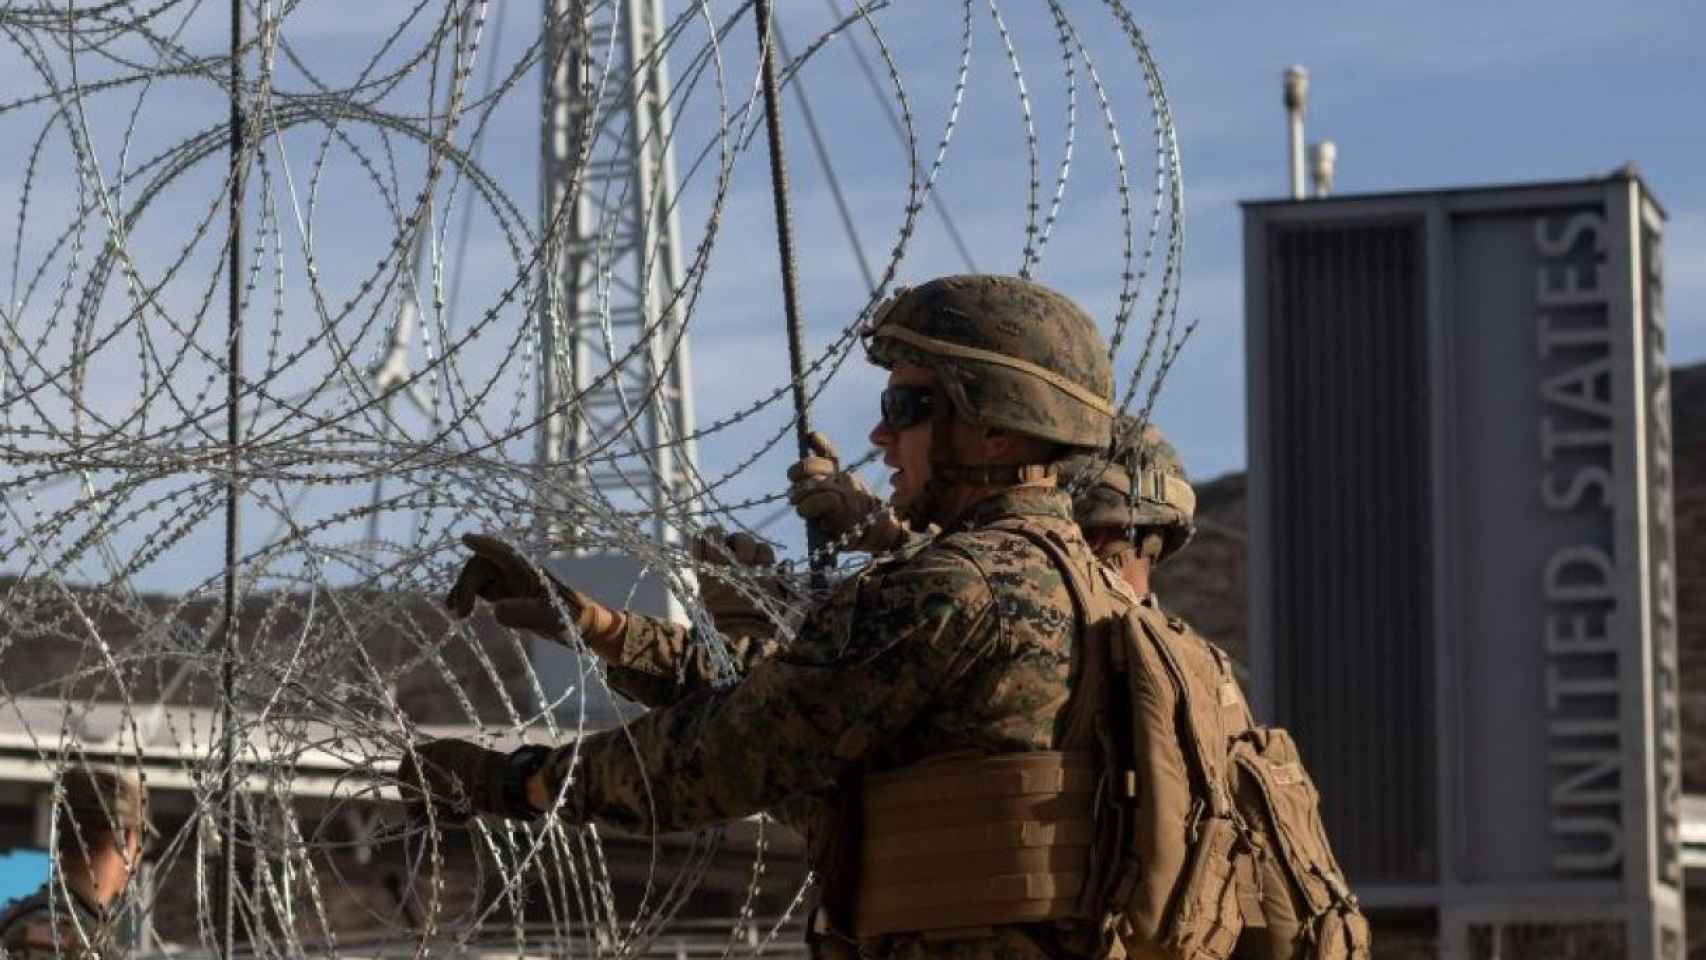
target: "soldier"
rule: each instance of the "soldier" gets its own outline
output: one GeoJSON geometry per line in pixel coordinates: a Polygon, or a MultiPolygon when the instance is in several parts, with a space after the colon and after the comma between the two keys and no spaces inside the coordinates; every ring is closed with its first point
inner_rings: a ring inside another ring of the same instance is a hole
{"type": "Polygon", "coordinates": [[[1151,593],[1150,572],[1185,547],[1193,539],[1196,497],[1175,450],[1154,425],[1123,415],[1116,419],[1114,444],[1106,456],[1079,456],[1062,465],[1063,480],[1074,493],[1074,515],[1093,549],[1141,597],[1151,593]]]}
{"type": "Polygon", "coordinates": [[[57,896],[52,878],[35,893],[0,910],[0,944],[11,958],[64,957],[79,960],[110,960],[124,953],[117,942],[118,914],[114,907],[140,866],[145,832],[149,829],[146,794],[137,777],[112,770],[76,765],[67,767],[61,776],[62,802],[67,815],[61,822],[55,850],[58,877],[69,896],[57,896]]]}
{"type": "MultiPolygon", "coordinates": [[[[1075,492],[1074,513],[1095,553],[1141,598],[1139,606],[1187,670],[1193,666],[1206,687],[1220,689],[1219,703],[1235,715],[1220,728],[1236,740],[1273,749],[1285,732],[1257,726],[1234,676],[1240,669],[1222,649],[1205,639],[1180,617],[1167,615],[1151,589],[1150,572],[1186,547],[1193,537],[1196,497],[1176,451],[1155,426],[1123,415],[1115,421],[1114,442],[1106,456],[1079,456],[1061,465],[1063,480],[1075,492]]],[[[1289,960],[1318,957],[1365,957],[1368,950],[1368,929],[1329,846],[1314,800],[1272,807],[1272,798],[1263,798],[1254,777],[1233,777],[1232,789],[1256,856],[1234,856],[1231,867],[1242,929],[1232,950],[1237,960],[1289,960]],[[1303,844],[1283,842],[1280,832],[1310,838],[1303,844]]],[[[1296,765],[1291,780],[1307,776],[1297,758],[1289,755],[1278,762],[1296,765]]]]}
{"type": "MultiPolygon", "coordinates": [[[[1155,426],[1122,414],[1116,419],[1114,444],[1107,453],[1082,454],[1061,465],[1061,482],[1074,495],[1074,515],[1087,541],[1101,559],[1121,575],[1139,597],[1150,593],[1150,571],[1188,545],[1194,534],[1195,496],[1175,450],[1155,426]]],[[[917,537],[855,474],[840,469],[833,446],[821,434],[811,435],[814,453],[789,468],[789,499],[801,517],[848,550],[878,554],[902,547],[917,537]]]]}
{"type": "MultiPolygon", "coordinates": [[[[528,819],[550,808],[565,819],[662,832],[691,829],[768,810],[811,811],[806,831],[824,890],[812,925],[821,947],[887,957],[1050,957],[1090,953],[1101,935],[1077,910],[1094,779],[1054,753],[1082,627],[1069,580],[1114,592],[1071,518],[1070,498],[1056,485],[1054,464],[1075,451],[1103,450],[1111,437],[1111,375],[1105,344],[1087,314],[1058,293],[1017,278],[961,275],[903,291],[880,310],[866,336],[870,359],[891,371],[873,440],[894,472],[892,506],[919,529],[935,524],[941,535],[875,560],[808,613],[789,648],[751,659],[745,677],[730,685],[702,688],[617,730],[557,748],[527,747],[506,755],[453,739],[416,744],[399,769],[401,789],[422,798],[433,815],[488,813],[528,819]],[[1066,818],[1011,837],[1001,822],[979,823],[1016,803],[1066,818]],[[956,800],[930,806],[947,821],[930,825],[909,809],[907,798],[943,791],[956,800]],[[908,829],[933,826],[921,847],[908,829]]],[[[516,598],[500,566],[483,563],[453,589],[452,607],[516,598]]]]}

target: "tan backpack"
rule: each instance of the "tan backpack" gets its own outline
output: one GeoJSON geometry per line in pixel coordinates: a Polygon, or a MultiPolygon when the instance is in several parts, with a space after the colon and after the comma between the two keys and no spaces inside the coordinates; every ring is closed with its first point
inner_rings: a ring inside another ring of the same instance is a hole
{"type": "Polygon", "coordinates": [[[1031,533],[1064,573],[1084,624],[1085,645],[1077,657],[1073,697],[1060,732],[1059,750],[1094,752],[1101,774],[1088,881],[1080,897],[1081,915],[1103,917],[1105,955],[1223,960],[1236,956],[1315,960],[1367,960],[1370,930],[1332,852],[1319,813],[1319,797],[1290,735],[1282,729],[1255,725],[1226,653],[1156,606],[1153,597],[1138,599],[1107,569],[1079,570],[1061,543],[1031,533]]]}

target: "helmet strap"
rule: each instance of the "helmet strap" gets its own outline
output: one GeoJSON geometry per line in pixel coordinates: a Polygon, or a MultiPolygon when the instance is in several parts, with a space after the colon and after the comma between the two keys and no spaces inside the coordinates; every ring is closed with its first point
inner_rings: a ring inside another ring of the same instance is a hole
{"type": "MultiPolygon", "coordinates": [[[[952,437],[953,425],[957,417],[955,412],[957,404],[951,401],[936,403],[932,413],[931,426],[932,434],[929,454],[931,476],[919,493],[907,507],[905,520],[915,529],[926,529],[932,524],[944,526],[954,518],[941,516],[951,506],[953,484],[942,469],[953,462],[952,437]]],[[[948,389],[947,380],[951,372],[937,367],[938,379],[944,389],[948,389]]]]}
{"type": "Polygon", "coordinates": [[[932,480],[941,475],[945,482],[958,486],[991,486],[1000,487],[1040,483],[1056,475],[1056,465],[1052,463],[1032,464],[1002,464],[972,465],[941,463],[932,460],[932,480]]]}
{"type": "MultiPolygon", "coordinates": [[[[936,404],[931,421],[932,435],[930,450],[931,476],[917,498],[908,506],[906,519],[916,529],[922,529],[932,523],[942,526],[950,525],[969,504],[960,502],[966,488],[1001,488],[1042,483],[1058,475],[1055,463],[1027,464],[959,464],[953,445],[954,424],[959,420],[957,402],[936,404]]],[[[943,381],[949,375],[944,370],[943,381]]]]}

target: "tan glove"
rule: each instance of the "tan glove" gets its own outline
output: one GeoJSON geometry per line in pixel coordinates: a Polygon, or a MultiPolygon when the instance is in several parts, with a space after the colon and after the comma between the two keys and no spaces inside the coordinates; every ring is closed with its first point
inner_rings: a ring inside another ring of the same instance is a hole
{"type": "MultiPolygon", "coordinates": [[[[791,597],[784,580],[775,569],[775,554],[769,545],[743,532],[727,533],[718,527],[710,527],[693,537],[690,556],[697,562],[712,566],[733,566],[764,571],[758,578],[743,577],[749,592],[754,588],[773,597],[780,603],[788,602],[791,597]]],[[[728,580],[707,571],[700,571],[701,601],[717,630],[728,637],[769,638],[776,634],[776,624],[754,600],[728,580]]]]}
{"type": "Polygon", "coordinates": [[[886,503],[874,494],[853,474],[841,470],[834,447],[822,434],[813,431],[807,439],[816,455],[803,458],[788,468],[787,475],[790,482],[788,497],[797,514],[827,537],[835,539],[847,550],[876,554],[885,552],[901,544],[907,536],[906,529],[886,503]]]}
{"type": "Polygon", "coordinates": [[[612,644],[619,653],[625,615],[609,608],[565,584],[544,569],[532,563],[507,542],[486,535],[464,534],[461,541],[476,554],[464,564],[444,603],[458,619],[467,618],[480,598],[490,602],[497,622],[509,627],[528,630],[559,642],[567,642],[567,625],[562,618],[565,611],[595,653],[608,657],[612,644]],[[552,602],[553,593],[561,603],[552,602]]]}

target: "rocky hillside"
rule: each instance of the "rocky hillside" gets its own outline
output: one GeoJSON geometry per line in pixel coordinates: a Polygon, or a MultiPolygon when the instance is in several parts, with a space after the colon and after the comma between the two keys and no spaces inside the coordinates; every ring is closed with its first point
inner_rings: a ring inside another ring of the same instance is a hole
{"type": "Polygon", "coordinates": [[[1203,635],[1222,645],[1241,662],[1247,662],[1246,494],[1247,486],[1245,473],[1233,473],[1197,485],[1197,534],[1187,549],[1167,561],[1156,573],[1154,586],[1165,607],[1189,620],[1203,635]]]}
{"type": "MultiPolygon", "coordinates": [[[[259,594],[246,598],[239,618],[240,679],[239,700],[269,700],[285,685],[301,693],[303,704],[330,698],[359,713],[387,717],[390,704],[374,694],[386,689],[402,710],[418,723],[504,722],[513,703],[525,708],[532,700],[523,650],[485,614],[470,620],[471,631],[456,628],[435,596],[350,590],[319,595],[259,594]],[[311,628],[316,641],[303,648],[300,638],[311,628]],[[459,689],[468,695],[466,706],[455,694],[459,689]]],[[[217,598],[184,598],[57,585],[45,580],[0,577],[0,703],[11,697],[96,701],[162,702],[175,705],[208,706],[218,702],[217,658],[205,654],[218,643],[217,598]],[[77,641],[89,635],[100,636],[102,645],[77,641]]]]}

